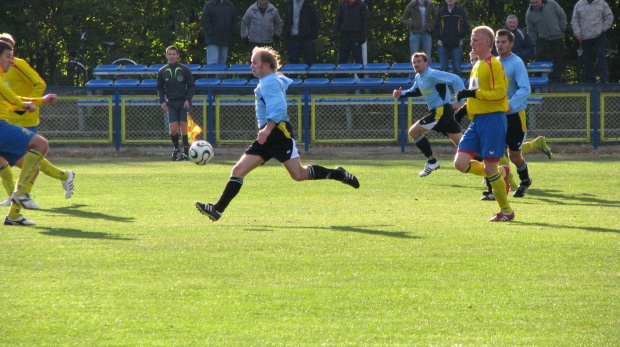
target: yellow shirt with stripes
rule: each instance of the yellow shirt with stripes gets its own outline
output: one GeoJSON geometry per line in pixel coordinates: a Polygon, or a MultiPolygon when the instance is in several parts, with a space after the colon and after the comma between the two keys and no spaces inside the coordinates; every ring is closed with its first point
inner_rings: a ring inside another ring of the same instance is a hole
{"type": "Polygon", "coordinates": [[[475,115],[498,112],[507,112],[509,108],[508,102],[507,91],[508,85],[502,64],[495,57],[491,55],[487,59],[478,61],[473,67],[470,76],[469,89],[476,89],[476,98],[468,98],[467,105],[468,117],[473,120],[475,115]]]}
{"type": "MultiPolygon", "coordinates": [[[[5,81],[8,85],[17,95],[34,98],[39,98],[43,96],[46,88],[46,83],[34,69],[23,59],[14,57],[13,64],[5,74],[5,81]]],[[[34,112],[26,112],[22,114],[14,112],[24,110],[13,105],[9,105],[10,111],[8,117],[8,123],[24,127],[38,126],[39,122],[39,108],[34,112]]]]}

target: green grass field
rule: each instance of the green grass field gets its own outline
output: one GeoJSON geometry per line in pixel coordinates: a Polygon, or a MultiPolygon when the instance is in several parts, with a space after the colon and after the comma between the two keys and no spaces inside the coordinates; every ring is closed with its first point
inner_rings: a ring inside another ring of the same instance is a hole
{"type": "Polygon", "coordinates": [[[124,159],[60,159],[55,164],[76,171],[76,193],[65,201],[60,183],[42,175],[32,191],[41,211],[24,211],[24,216],[37,222],[37,227],[3,227],[0,239],[0,346],[36,346],[222,346],[315,345],[486,346],[620,346],[620,176],[617,158],[562,158],[550,160],[536,155],[528,160],[534,183],[526,199],[510,199],[517,216],[513,223],[490,223],[486,220],[500,210],[495,202],[478,201],[484,188],[481,178],[459,173],[451,167],[450,158],[442,158],[443,168],[424,178],[416,177],[424,163],[420,160],[303,160],[329,167],[341,165],[359,177],[362,186],[358,191],[335,181],[294,182],[277,162],[269,163],[247,176],[243,189],[220,220],[214,223],[194,209],[194,201],[216,202],[227,180],[234,160],[217,159],[203,168],[189,163],[124,159]]]}

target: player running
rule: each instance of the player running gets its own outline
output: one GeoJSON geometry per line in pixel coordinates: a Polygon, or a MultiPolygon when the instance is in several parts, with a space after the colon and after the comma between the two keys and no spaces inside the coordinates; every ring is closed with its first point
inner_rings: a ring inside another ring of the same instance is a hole
{"type": "Polygon", "coordinates": [[[393,91],[393,97],[400,98],[422,96],[428,105],[429,113],[409,128],[409,134],[415,142],[417,148],[424,154],[427,159],[424,169],[418,176],[423,177],[440,168],[440,163],[433,154],[430,143],[424,134],[430,130],[434,130],[445,135],[457,146],[461,139],[462,135],[460,127],[454,119],[454,110],[463,104],[455,104],[454,108],[450,104],[451,99],[449,85],[456,92],[465,88],[462,79],[454,74],[437,70],[430,68],[428,58],[425,53],[413,53],[412,58],[412,64],[416,72],[414,84],[409,90],[402,91],[402,87],[393,91]]]}
{"type": "Polygon", "coordinates": [[[293,80],[276,73],[280,65],[278,53],[270,47],[256,47],[253,51],[251,62],[251,68],[254,75],[261,80],[255,90],[256,117],[259,129],[257,138],[245,152],[232,169],[231,176],[220,198],[216,204],[195,202],[196,208],[213,221],[217,221],[230,203],[240,191],[246,175],[272,158],[280,161],[295,181],[330,179],[336,180],[357,189],[360,185],[356,177],[341,167],[330,169],[316,165],[302,166],[295,140],[292,137],[292,128],[287,112],[286,90],[293,80]]]}

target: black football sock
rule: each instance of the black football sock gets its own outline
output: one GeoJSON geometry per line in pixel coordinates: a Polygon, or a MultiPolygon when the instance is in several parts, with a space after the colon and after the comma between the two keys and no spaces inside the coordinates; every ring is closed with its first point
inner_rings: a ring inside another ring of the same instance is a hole
{"type": "Polygon", "coordinates": [[[241,188],[243,183],[243,179],[236,177],[231,177],[224,190],[218,202],[214,205],[215,209],[219,212],[223,212],[239,192],[241,188]]]}
{"type": "Polygon", "coordinates": [[[525,160],[524,160],[522,165],[521,166],[517,168],[517,172],[522,183],[523,182],[528,181],[530,177],[529,178],[529,173],[527,164],[525,160]]]}
{"type": "Polygon", "coordinates": [[[188,155],[189,145],[188,135],[186,133],[185,135],[181,135],[184,149],[184,153],[186,156],[188,155]]]}
{"type": "Polygon", "coordinates": [[[178,150],[179,148],[179,135],[178,133],[174,135],[171,134],[170,137],[175,150],[178,150]]]}
{"type": "Polygon", "coordinates": [[[308,165],[309,173],[309,179],[311,180],[328,179],[332,179],[342,181],[345,177],[344,173],[338,170],[332,169],[328,169],[324,167],[317,165],[308,165]]]}
{"type": "Polygon", "coordinates": [[[428,160],[430,163],[434,158],[430,144],[428,140],[424,135],[420,135],[418,138],[414,139],[416,146],[424,155],[428,160]]]}

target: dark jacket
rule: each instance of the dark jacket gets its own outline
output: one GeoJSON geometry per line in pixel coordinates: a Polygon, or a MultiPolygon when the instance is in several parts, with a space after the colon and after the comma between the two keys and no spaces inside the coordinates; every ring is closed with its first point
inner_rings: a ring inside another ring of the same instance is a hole
{"type": "Polygon", "coordinates": [[[463,8],[455,5],[451,12],[449,12],[447,6],[440,9],[436,15],[434,32],[440,42],[441,40],[443,48],[452,49],[457,47],[460,45],[460,41],[466,37],[469,33],[469,30],[467,16],[463,8]]]}
{"type": "Polygon", "coordinates": [[[189,68],[184,65],[177,62],[173,65],[167,64],[160,69],[158,73],[157,84],[157,89],[160,103],[164,103],[167,99],[171,101],[177,101],[182,100],[191,101],[193,97],[195,89],[195,84],[193,76],[189,68]]]}
{"type": "MultiPolygon", "coordinates": [[[[514,54],[518,56],[526,63],[534,52],[534,46],[535,46],[528,33],[522,29],[518,28],[513,31],[509,29],[506,26],[502,28],[508,30],[512,32],[514,36],[514,44],[511,50],[514,54]]],[[[493,45],[492,54],[496,56],[499,55],[495,46],[493,45]]]]}
{"type": "Polygon", "coordinates": [[[230,0],[208,0],[204,5],[201,19],[201,23],[206,36],[206,44],[214,44],[227,46],[231,44],[235,32],[236,22],[236,12],[235,7],[230,0]]]}
{"type": "MultiPolygon", "coordinates": [[[[318,37],[320,25],[317,8],[311,0],[305,0],[300,11],[298,29],[298,39],[315,39],[318,37]]],[[[282,34],[283,38],[287,38],[292,34],[290,33],[293,23],[293,0],[287,1],[284,18],[284,28],[282,34]]]]}
{"type": "Polygon", "coordinates": [[[344,4],[348,1],[344,0],[339,3],[333,32],[335,35],[350,36],[367,36],[369,32],[369,15],[367,7],[363,0],[358,1],[349,6],[344,4]]]}

